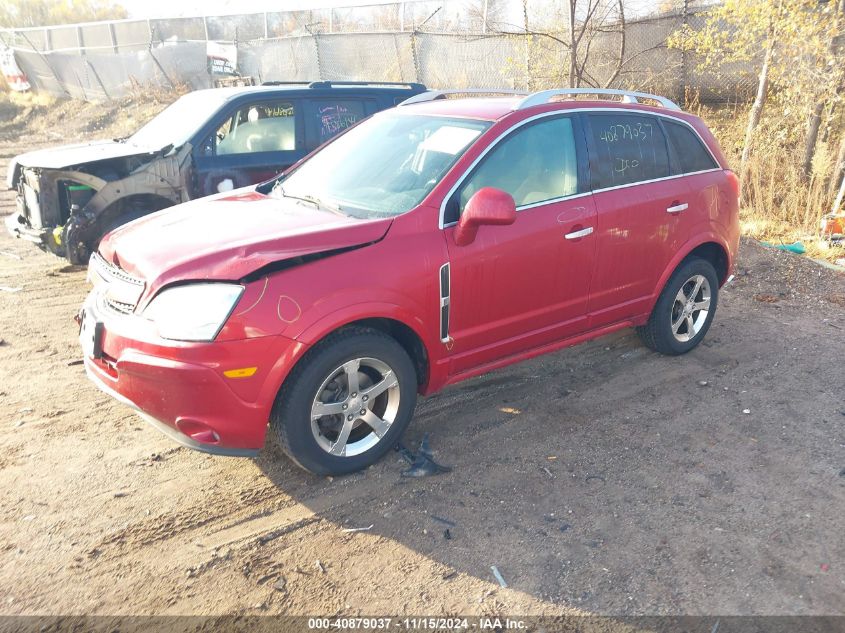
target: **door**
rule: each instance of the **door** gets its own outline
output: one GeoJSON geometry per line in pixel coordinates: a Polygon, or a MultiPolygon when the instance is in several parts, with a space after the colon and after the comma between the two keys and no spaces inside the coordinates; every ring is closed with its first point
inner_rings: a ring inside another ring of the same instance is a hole
{"type": "Polygon", "coordinates": [[[687,182],[670,163],[667,141],[657,117],[622,112],[616,113],[592,113],[586,116],[592,183],[597,212],[596,233],[596,260],[589,305],[591,328],[618,322],[641,314],[649,309],[651,296],[662,273],[676,252],[685,231],[683,210],[689,195],[687,182]]]}
{"type": "Polygon", "coordinates": [[[591,194],[582,192],[586,186],[582,166],[585,152],[582,132],[574,116],[546,116],[517,127],[485,153],[447,202],[444,219],[449,260],[447,341],[451,346],[450,371],[455,374],[564,338],[584,329],[595,241],[592,231],[595,224],[595,210],[591,194]],[[516,222],[509,226],[481,226],[473,243],[457,247],[454,238],[455,225],[472,194],[488,185],[506,191],[513,197],[518,209],[516,222]]]}
{"type": "Polygon", "coordinates": [[[240,104],[215,121],[210,132],[205,135],[193,152],[193,170],[189,180],[192,199],[257,183],[270,179],[294,163],[305,154],[300,103],[295,99],[266,99],[240,104]]]}
{"type": "Polygon", "coordinates": [[[681,201],[680,207],[675,213],[677,228],[677,249],[693,237],[696,231],[710,230],[713,223],[720,223],[725,226],[729,226],[731,222],[729,209],[733,206],[726,200],[726,192],[724,191],[725,175],[718,163],[692,126],[683,122],[664,118],[660,121],[668,139],[672,161],[685,176],[684,180],[688,190],[688,196],[681,201]]]}

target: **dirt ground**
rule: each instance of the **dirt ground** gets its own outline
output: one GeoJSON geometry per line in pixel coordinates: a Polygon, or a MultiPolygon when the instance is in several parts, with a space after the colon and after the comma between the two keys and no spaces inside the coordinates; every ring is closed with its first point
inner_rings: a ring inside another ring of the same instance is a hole
{"type": "MultiPolygon", "coordinates": [[[[845,614],[845,311],[845,277],[796,256],[744,243],[738,278],[724,290],[715,323],[703,345],[683,358],[666,358],[646,350],[629,331],[486,375],[422,400],[405,441],[412,447],[428,432],[438,460],[453,467],[452,473],[419,480],[401,479],[402,460],[394,453],[363,473],[333,480],[312,477],[293,466],[271,444],[255,460],[213,457],[178,447],[86,381],[80,359],[73,316],[87,291],[84,273],[2,232],[0,245],[0,614],[569,614],[845,614]],[[495,564],[510,587],[502,589],[490,571],[495,564]]],[[[0,170],[16,152],[89,134],[88,124],[68,115],[34,142],[0,129],[0,170]]],[[[13,211],[13,196],[0,194],[0,216],[13,211]]]]}

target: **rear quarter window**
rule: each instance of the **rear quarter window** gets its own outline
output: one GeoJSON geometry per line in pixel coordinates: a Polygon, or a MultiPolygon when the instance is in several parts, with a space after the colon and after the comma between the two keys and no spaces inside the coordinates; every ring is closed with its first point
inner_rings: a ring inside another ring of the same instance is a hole
{"type": "Polygon", "coordinates": [[[686,126],[681,124],[664,121],[664,126],[674,150],[683,173],[690,173],[717,168],[717,164],[696,133],[686,126]]]}
{"type": "Polygon", "coordinates": [[[593,153],[591,159],[592,189],[598,189],[626,185],[670,176],[669,154],[666,140],[659,123],[654,117],[622,114],[592,114],[587,116],[590,123],[593,153]]]}

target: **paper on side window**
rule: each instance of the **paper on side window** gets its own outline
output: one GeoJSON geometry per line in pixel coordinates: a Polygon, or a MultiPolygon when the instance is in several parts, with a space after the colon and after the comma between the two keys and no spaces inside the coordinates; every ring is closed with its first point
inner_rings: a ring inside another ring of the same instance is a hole
{"type": "Polygon", "coordinates": [[[480,135],[480,131],[463,127],[451,126],[444,126],[434,132],[419,145],[423,150],[455,155],[480,135]]]}

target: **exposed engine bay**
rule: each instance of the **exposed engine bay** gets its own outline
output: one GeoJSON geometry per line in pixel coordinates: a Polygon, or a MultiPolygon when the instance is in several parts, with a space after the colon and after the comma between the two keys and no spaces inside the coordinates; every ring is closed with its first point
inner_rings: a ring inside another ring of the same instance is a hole
{"type": "Polygon", "coordinates": [[[190,145],[186,144],[177,150],[171,146],[151,152],[117,141],[73,147],[67,159],[82,159],[89,155],[93,160],[68,163],[45,152],[35,152],[18,157],[10,164],[7,185],[17,191],[16,204],[17,212],[5,220],[10,232],[76,264],[85,264],[102,236],[117,226],[147,214],[179,203],[189,198],[184,176],[185,164],[190,158],[190,145]]]}

